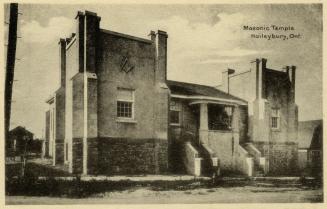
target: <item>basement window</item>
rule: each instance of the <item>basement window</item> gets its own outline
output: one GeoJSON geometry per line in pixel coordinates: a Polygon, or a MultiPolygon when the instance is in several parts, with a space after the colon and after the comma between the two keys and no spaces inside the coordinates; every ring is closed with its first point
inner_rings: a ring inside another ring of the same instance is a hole
{"type": "Polygon", "coordinates": [[[117,99],[117,116],[118,118],[133,119],[134,117],[134,90],[124,89],[119,88],[118,90],[117,99]]]}

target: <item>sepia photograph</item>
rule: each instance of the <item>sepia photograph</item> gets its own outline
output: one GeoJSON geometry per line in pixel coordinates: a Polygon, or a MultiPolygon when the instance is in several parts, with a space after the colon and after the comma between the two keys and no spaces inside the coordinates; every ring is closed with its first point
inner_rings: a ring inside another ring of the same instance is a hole
{"type": "Polygon", "coordinates": [[[82,4],[77,1],[65,4],[45,3],[3,3],[4,82],[4,189],[6,205],[140,204],[209,204],[232,203],[324,203],[323,164],[323,3],[302,3],[228,4],[224,3],[206,4],[122,4],[116,3],[82,4]]]}

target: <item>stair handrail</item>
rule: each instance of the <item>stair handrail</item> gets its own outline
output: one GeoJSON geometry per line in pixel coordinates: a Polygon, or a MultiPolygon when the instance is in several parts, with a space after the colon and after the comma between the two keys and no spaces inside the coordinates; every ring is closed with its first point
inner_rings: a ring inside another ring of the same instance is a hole
{"type": "Polygon", "coordinates": [[[246,144],[249,150],[249,152],[248,150],[249,154],[253,156],[255,163],[259,165],[260,163],[260,158],[262,157],[262,153],[251,143],[246,143],[245,146],[246,144]]]}
{"type": "Polygon", "coordinates": [[[239,147],[240,154],[242,154],[246,157],[250,157],[249,156],[248,150],[247,152],[240,144],[239,147]]]}
{"type": "Polygon", "coordinates": [[[262,155],[262,153],[251,143],[246,143],[246,145],[250,146],[253,151],[256,152],[259,157],[263,156],[262,155]]]}
{"type": "Polygon", "coordinates": [[[190,141],[186,141],[188,142],[185,142],[185,145],[191,149],[194,154],[194,157],[197,158],[199,157],[199,153],[198,152],[193,146],[190,141]]]}
{"type": "Polygon", "coordinates": [[[216,157],[216,154],[215,153],[207,144],[203,143],[201,145],[204,149],[209,155],[211,158],[214,157],[216,157]]]}

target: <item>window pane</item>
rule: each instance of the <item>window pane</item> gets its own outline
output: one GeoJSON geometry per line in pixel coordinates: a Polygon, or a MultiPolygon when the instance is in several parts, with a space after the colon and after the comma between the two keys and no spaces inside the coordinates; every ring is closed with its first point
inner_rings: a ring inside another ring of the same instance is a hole
{"type": "Polygon", "coordinates": [[[179,124],[179,111],[172,111],[174,110],[170,111],[170,123],[179,124]]]}
{"type": "Polygon", "coordinates": [[[229,130],[231,129],[231,125],[232,117],[229,117],[226,111],[225,112],[225,107],[221,105],[209,104],[208,105],[208,126],[209,130],[229,130]]]}
{"type": "Polygon", "coordinates": [[[127,102],[117,101],[117,117],[121,117],[132,118],[132,102],[127,102]]]}
{"type": "Polygon", "coordinates": [[[278,118],[276,117],[272,117],[272,128],[278,128],[278,118]]]}
{"type": "Polygon", "coordinates": [[[273,128],[277,128],[275,129],[279,128],[279,110],[278,108],[274,108],[272,109],[271,110],[271,127],[273,128]]]}

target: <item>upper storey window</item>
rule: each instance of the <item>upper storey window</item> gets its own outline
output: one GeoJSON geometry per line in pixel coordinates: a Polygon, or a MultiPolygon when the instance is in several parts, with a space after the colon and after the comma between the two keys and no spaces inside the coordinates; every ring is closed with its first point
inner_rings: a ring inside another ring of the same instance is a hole
{"type": "Polygon", "coordinates": [[[122,118],[133,119],[134,117],[134,90],[127,89],[123,89],[119,88],[118,90],[117,99],[117,116],[118,118],[122,118]]]}

